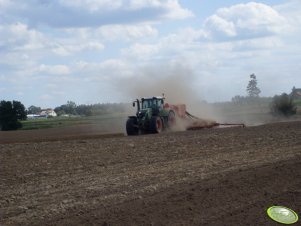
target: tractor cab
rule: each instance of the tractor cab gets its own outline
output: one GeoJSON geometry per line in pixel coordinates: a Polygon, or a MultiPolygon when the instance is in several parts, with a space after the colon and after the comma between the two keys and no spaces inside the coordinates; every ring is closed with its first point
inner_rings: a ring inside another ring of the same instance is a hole
{"type": "Polygon", "coordinates": [[[164,102],[164,97],[154,97],[150,98],[141,98],[141,100],[137,100],[133,102],[133,107],[135,107],[137,103],[137,105],[137,116],[145,113],[149,111],[150,111],[155,114],[160,112],[163,108],[164,102]]]}
{"type": "Polygon", "coordinates": [[[150,108],[155,109],[161,109],[163,108],[164,100],[163,98],[158,97],[154,97],[152,98],[143,98],[141,99],[142,109],[150,108]]]}

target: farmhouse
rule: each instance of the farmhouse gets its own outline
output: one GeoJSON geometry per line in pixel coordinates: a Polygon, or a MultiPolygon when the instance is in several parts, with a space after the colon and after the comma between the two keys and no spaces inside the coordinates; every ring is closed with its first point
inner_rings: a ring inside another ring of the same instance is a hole
{"type": "Polygon", "coordinates": [[[27,117],[29,119],[46,118],[51,117],[56,117],[57,115],[55,111],[53,109],[49,108],[47,109],[42,109],[40,113],[36,114],[28,114],[27,117]]]}
{"type": "Polygon", "coordinates": [[[57,115],[55,111],[53,109],[49,108],[47,109],[42,109],[39,115],[41,116],[39,117],[56,117],[57,115]]]}

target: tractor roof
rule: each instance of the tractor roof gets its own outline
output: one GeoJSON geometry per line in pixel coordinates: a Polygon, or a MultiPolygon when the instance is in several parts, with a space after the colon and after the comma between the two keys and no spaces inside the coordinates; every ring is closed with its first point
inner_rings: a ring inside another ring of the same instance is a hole
{"type": "Polygon", "coordinates": [[[161,96],[156,96],[158,97],[144,97],[140,99],[165,99],[165,98],[161,96]]]}

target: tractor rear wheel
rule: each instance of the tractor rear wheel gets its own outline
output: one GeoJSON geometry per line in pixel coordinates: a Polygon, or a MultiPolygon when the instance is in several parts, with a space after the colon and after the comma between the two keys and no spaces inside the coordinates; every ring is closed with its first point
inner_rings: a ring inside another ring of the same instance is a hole
{"type": "Polygon", "coordinates": [[[137,118],[133,117],[131,117],[129,118],[128,119],[126,123],[126,127],[127,135],[129,136],[138,135],[139,129],[138,131],[137,118]]]}
{"type": "Polygon", "coordinates": [[[161,133],[163,130],[163,123],[161,118],[157,116],[155,116],[151,118],[150,127],[150,129],[152,133],[161,133]]]}

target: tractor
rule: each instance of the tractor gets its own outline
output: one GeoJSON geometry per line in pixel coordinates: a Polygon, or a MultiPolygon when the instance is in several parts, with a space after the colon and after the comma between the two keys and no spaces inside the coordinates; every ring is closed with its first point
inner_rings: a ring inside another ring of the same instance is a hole
{"type": "Polygon", "coordinates": [[[133,107],[137,106],[136,116],[129,116],[126,123],[126,130],[128,135],[135,135],[151,133],[160,133],[165,130],[171,129],[175,126],[176,122],[176,115],[177,113],[174,108],[169,107],[168,103],[164,103],[164,97],[152,97],[150,98],[141,98],[141,100],[137,99],[137,100],[133,102],[133,107]]]}
{"type": "Polygon", "coordinates": [[[133,107],[137,106],[136,116],[129,116],[126,123],[126,127],[127,135],[131,136],[136,135],[152,133],[161,133],[162,131],[179,129],[179,126],[186,130],[193,130],[209,128],[237,127],[245,127],[245,125],[241,123],[218,123],[213,120],[207,120],[201,119],[193,115],[186,111],[186,105],[184,104],[171,105],[167,103],[164,103],[165,98],[164,97],[156,97],[136,99],[133,103],[133,107]]]}

